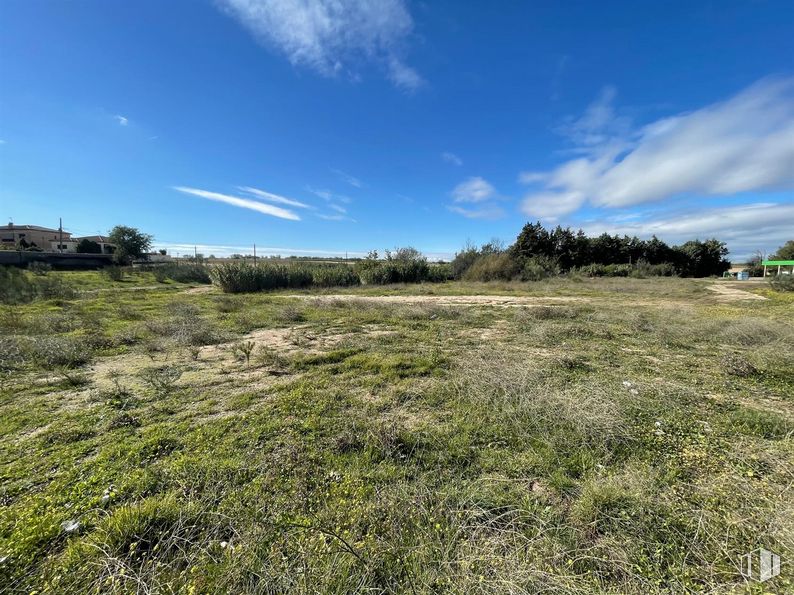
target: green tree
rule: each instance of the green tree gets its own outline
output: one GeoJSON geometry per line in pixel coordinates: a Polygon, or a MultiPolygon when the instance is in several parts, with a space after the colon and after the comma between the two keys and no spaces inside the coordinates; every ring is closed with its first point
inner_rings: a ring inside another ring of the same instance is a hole
{"type": "Polygon", "coordinates": [[[683,256],[680,268],[682,275],[696,277],[718,276],[730,268],[730,262],[724,259],[728,252],[726,244],[715,239],[710,239],[705,241],[695,240],[687,242],[675,248],[683,256]]]}
{"type": "Polygon", "coordinates": [[[554,257],[554,248],[551,236],[539,221],[533,224],[529,222],[523,227],[511,249],[514,257],[522,261],[534,257],[541,256],[554,257]]]}
{"type": "Polygon", "coordinates": [[[789,240],[782,246],[778,250],[775,254],[771,259],[776,260],[794,260],[794,240],[789,240]]]}
{"type": "Polygon", "coordinates": [[[102,252],[101,247],[97,242],[84,238],[79,241],[76,248],[76,253],[98,254],[102,252]]]}
{"type": "Polygon", "coordinates": [[[124,264],[129,264],[133,259],[142,257],[150,250],[153,239],[151,235],[143,233],[137,229],[129,226],[117,225],[109,233],[109,241],[117,246],[114,257],[117,262],[124,264]]]}

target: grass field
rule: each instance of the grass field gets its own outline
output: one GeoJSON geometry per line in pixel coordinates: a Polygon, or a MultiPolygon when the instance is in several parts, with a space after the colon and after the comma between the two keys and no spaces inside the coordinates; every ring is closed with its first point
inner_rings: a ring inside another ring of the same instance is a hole
{"type": "Polygon", "coordinates": [[[156,283],[144,274],[116,284],[95,273],[52,273],[88,290],[73,299],[42,301],[0,309],[0,593],[662,593],[791,592],[794,588],[794,294],[773,293],[762,285],[679,279],[558,279],[535,283],[418,285],[226,296],[212,288],[156,283]],[[782,576],[761,585],[746,583],[739,573],[739,556],[758,547],[770,548],[783,558],[782,576]]]}

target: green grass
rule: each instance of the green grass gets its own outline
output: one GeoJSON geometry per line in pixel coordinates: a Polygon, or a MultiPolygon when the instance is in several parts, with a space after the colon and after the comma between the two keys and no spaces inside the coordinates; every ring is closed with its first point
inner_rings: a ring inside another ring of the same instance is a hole
{"type": "MultiPolygon", "coordinates": [[[[2,307],[0,319],[0,592],[21,593],[387,593],[628,593],[745,592],[738,556],[761,545],[793,560],[794,398],[794,335],[790,296],[751,287],[767,301],[719,302],[700,279],[596,279],[487,284],[459,283],[319,290],[294,299],[284,293],[232,296],[139,278],[115,284],[95,273],[58,273],[90,290],[74,298],[2,307]],[[432,302],[433,296],[504,295],[527,298],[518,306],[432,302]],[[431,296],[425,302],[376,301],[379,295],[431,296]],[[239,346],[252,343],[249,362],[239,346]]],[[[783,575],[763,586],[769,592],[789,592],[793,580],[784,562],[783,575]]]]}

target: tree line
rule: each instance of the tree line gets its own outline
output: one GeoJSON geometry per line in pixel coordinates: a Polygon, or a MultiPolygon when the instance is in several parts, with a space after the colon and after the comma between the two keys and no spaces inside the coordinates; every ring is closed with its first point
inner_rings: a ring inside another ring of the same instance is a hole
{"type": "Polygon", "coordinates": [[[529,280],[574,271],[594,276],[608,275],[621,276],[675,275],[689,277],[704,277],[722,274],[731,267],[730,262],[725,259],[728,253],[725,243],[716,239],[692,240],[672,247],[655,236],[648,240],[642,240],[637,237],[603,234],[593,237],[588,236],[580,229],[576,231],[558,226],[548,231],[540,222],[526,223],[511,247],[505,248],[497,242],[491,242],[480,247],[468,246],[456,254],[452,264],[453,277],[480,280],[523,278],[529,280]]]}

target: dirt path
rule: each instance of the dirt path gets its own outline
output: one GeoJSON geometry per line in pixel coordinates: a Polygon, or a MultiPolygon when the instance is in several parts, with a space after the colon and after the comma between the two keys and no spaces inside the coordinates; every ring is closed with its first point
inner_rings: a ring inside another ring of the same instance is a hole
{"type": "Polygon", "coordinates": [[[766,297],[751,293],[745,290],[740,289],[733,286],[718,283],[709,285],[707,288],[716,294],[717,301],[724,302],[749,300],[764,301],[768,299],[766,297]]]}
{"type": "Polygon", "coordinates": [[[537,297],[533,296],[468,295],[405,295],[365,296],[345,294],[325,294],[321,295],[297,294],[295,295],[284,295],[280,297],[325,301],[349,301],[409,305],[469,306],[525,307],[561,304],[589,302],[589,298],[582,297],[552,296],[537,297]]]}

